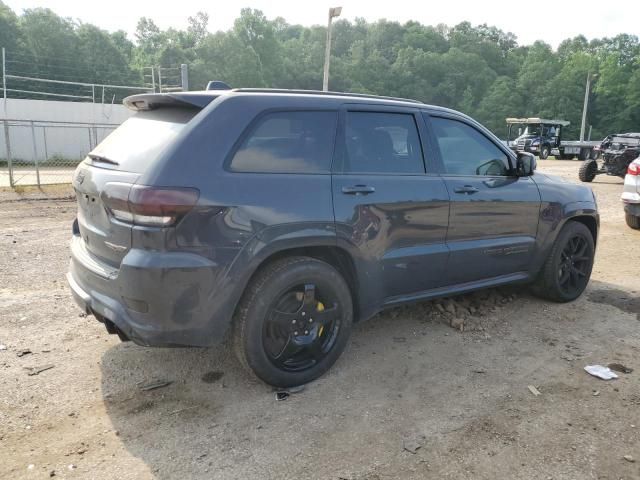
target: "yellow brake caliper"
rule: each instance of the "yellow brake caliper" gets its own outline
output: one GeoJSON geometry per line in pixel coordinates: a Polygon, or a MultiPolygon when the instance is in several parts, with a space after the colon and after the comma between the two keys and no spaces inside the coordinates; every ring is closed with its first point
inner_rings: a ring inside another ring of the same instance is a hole
{"type": "MultiPolygon", "coordinates": [[[[318,302],[316,308],[317,311],[320,312],[324,311],[325,308],[322,302],[318,302]]],[[[321,336],[323,332],[323,325],[320,325],[318,332],[318,336],[321,336]]]]}

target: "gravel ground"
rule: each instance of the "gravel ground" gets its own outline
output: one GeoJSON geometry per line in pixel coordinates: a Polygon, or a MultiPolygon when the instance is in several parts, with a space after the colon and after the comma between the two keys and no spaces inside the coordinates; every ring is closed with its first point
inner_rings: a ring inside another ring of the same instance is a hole
{"type": "MultiPolygon", "coordinates": [[[[491,290],[450,300],[394,309],[356,327],[347,350],[329,374],[279,403],[270,389],[244,373],[226,349],[151,349],[120,342],[92,318],[80,315],[66,287],[67,248],[75,205],[61,194],[59,200],[42,200],[39,194],[0,193],[0,344],[7,348],[0,351],[0,478],[95,478],[99,479],[194,478],[219,479],[470,479],[640,479],[640,366],[639,233],[626,227],[620,202],[621,179],[600,177],[593,183],[602,213],[602,227],[591,284],[582,299],[567,305],[551,304],[531,296],[526,288],[491,290]],[[586,364],[619,362],[636,370],[607,383],[583,372],[586,364]],[[160,380],[172,381],[170,385],[145,392],[139,386],[160,380]],[[535,396],[528,388],[531,384],[541,393],[535,396]]],[[[540,170],[576,179],[579,162],[540,161],[540,170]]]]}

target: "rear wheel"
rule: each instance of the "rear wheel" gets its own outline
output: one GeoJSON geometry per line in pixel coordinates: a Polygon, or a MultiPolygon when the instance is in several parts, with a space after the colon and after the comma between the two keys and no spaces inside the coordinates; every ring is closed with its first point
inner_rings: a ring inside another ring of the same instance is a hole
{"type": "Polygon", "coordinates": [[[535,284],[535,291],[540,297],[559,302],[567,302],[578,298],[584,291],[589,281],[593,265],[595,249],[594,240],[590,231],[584,224],[570,220],[561,230],[543,267],[535,284]]]}
{"type": "Polygon", "coordinates": [[[598,167],[596,160],[585,160],[580,167],[579,172],[579,179],[583,182],[591,182],[595,177],[597,173],[598,167]]]}
{"type": "Polygon", "coordinates": [[[581,148],[579,153],[578,155],[578,159],[581,160],[585,160],[589,158],[590,158],[590,149],[586,148],[581,148]]]}
{"type": "Polygon", "coordinates": [[[308,257],[291,257],[271,264],[264,268],[250,284],[236,315],[234,329],[234,341],[236,353],[242,364],[250,369],[265,383],[278,387],[290,387],[305,384],[319,377],[331,367],[345,348],[352,326],[353,308],[349,287],[338,271],[327,263],[308,257]]]}
{"type": "Polygon", "coordinates": [[[625,212],[625,219],[628,226],[633,229],[640,229],[640,216],[636,216],[625,212]]]}

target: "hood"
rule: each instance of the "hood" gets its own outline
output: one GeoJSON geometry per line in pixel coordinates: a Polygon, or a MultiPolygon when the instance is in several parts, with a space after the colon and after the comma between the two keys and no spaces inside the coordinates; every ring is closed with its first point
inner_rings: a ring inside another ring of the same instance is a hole
{"type": "Polygon", "coordinates": [[[564,204],[564,205],[575,202],[587,202],[595,204],[595,197],[591,188],[585,185],[576,183],[565,178],[536,171],[533,177],[540,190],[541,196],[544,201],[564,204]]]}
{"type": "Polygon", "coordinates": [[[522,135],[516,138],[515,140],[516,142],[520,140],[535,140],[539,139],[539,135],[532,135],[528,134],[526,135],[522,135]]]}

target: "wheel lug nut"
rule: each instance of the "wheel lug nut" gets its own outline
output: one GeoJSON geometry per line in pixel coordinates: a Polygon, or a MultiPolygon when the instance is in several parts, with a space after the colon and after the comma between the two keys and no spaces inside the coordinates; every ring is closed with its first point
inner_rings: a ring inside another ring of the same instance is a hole
{"type": "Polygon", "coordinates": [[[306,335],[310,334],[309,333],[308,329],[307,331],[306,329],[304,333],[306,334],[304,335],[306,335]]]}
{"type": "Polygon", "coordinates": [[[303,311],[302,313],[301,311],[301,315],[304,316],[307,314],[303,311]]]}
{"type": "Polygon", "coordinates": [[[298,331],[294,331],[294,335],[297,336],[299,332],[298,331]]]}
{"type": "Polygon", "coordinates": [[[313,320],[311,317],[309,320],[309,323],[312,323],[313,321],[313,320]]]}
{"type": "Polygon", "coordinates": [[[296,320],[294,318],[292,321],[292,324],[296,324],[296,320]]]}

